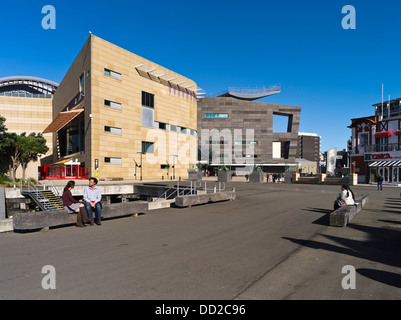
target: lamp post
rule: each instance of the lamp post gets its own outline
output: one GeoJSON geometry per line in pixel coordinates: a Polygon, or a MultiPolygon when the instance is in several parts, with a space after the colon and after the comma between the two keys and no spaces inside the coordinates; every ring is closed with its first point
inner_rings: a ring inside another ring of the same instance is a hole
{"type": "Polygon", "coordinates": [[[169,155],[173,157],[173,178],[175,181],[175,163],[176,165],[175,159],[178,158],[178,155],[174,154],[169,155]]]}
{"type": "Polygon", "coordinates": [[[140,169],[140,181],[143,181],[143,174],[142,176],[143,172],[142,170],[143,164],[143,155],[146,153],[142,152],[136,152],[141,155],[140,166],[139,165],[140,169]]]}

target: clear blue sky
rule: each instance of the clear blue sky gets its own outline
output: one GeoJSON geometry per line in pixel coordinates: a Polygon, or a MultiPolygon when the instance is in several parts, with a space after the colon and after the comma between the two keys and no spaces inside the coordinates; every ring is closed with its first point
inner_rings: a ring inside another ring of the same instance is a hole
{"type": "Polygon", "coordinates": [[[345,148],[350,135],[350,119],[372,115],[374,111],[372,104],[381,102],[381,86],[384,82],[384,98],[401,98],[400,74],[401,51],[399,47],[401,4],[400,0],[313,0],[247,1],[231,0],[175,1],[69,0],[24,0],[2,3],[0,15],[1,32],[0,51],[0,77],[15,75],[26,75],[37,76],[60,82],[87,39],[90,31],[102,38],[192,79],[208,93],[215,93],[232,86],[259,86],[277,84],[282,84],[282,93],[261,101],[302,107],[300,131],[316,133],[322,137],[322,152],[334,147],[345,148]],[[43,6],[48,4],[56,7],[56,30],[43,30],[41,23],[44,16],[41,12],[43,6]],[[344,16],[341,12],[344,5],[353,5],[356,10],[356,30],[344,30],[340,24],[344,16]]]}

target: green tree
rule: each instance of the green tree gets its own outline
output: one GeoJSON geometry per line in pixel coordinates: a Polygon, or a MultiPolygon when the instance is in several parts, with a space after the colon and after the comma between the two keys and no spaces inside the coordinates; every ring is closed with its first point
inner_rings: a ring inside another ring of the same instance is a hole
{"type": "Polygon", "coordinates": [[[21,142],[21,152],[19,156],[19,162],[22,166],[23,174],[22,179],[25,180],[25,175],[28,164],[32,161],[38,161],[39,157],[47,153],[49,149],[46,145],[46,140],[41,133],[35,134],[37,133],[32,133],[28,136],[24,135],[21,142]]]}
{"type": "Polygon", "coordinates": [[[0,173],[7,173],[10,171],[11,165],[11,161],[10,155],[11,147],[13,143],[13,139],[11,138],[9,133],[7,133],[8,129],[6,127],[5,123],[6,119],[0,115],[0,173]]]}

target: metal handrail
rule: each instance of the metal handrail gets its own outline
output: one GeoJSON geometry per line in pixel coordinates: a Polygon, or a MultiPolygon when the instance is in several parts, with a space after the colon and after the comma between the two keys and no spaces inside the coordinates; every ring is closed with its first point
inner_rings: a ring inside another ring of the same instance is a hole
{"type": "MultiPolygon", "coordinates": [[[[21,195],[24,191],[31,194],[34,193],[37,201],[41,203],[40,204],[38,203],[39,206],[42,205],[44,210],[51,210],[52,208],[51,206],[47,204],[44,200],[48,200],[45,194],[40,190],[34,184],[29,181],[28,180],[26,186],[28,187],[25,189],[22,187],[24,186],[22,181],[20,181],[20,189],[21,195]]],[[[59,195],[58,191],[56,188],[57,195],[59,195]]]]}

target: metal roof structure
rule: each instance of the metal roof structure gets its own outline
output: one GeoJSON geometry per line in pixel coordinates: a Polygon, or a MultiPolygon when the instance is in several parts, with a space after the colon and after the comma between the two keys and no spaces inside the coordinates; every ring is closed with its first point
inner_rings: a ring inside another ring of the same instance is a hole
{"type": "Polygon", "coordinates": [[[281,86],[273,86],[269,87],[257,88],[237,87],[233,87],[219,93],[214,96],[219,97],[232,97],[243,100],[252,101],[260,99],[266,97],[281,93],[281,86]]]}
{"type": "Polygon", "coordinates": [[[27,76],[12,76],[10,77],[0,78],[0,95],[10,96],[25,97],[47,98],[51,97],[57,89],[60,84],[49,80],[37,77],[27,76]]]}

